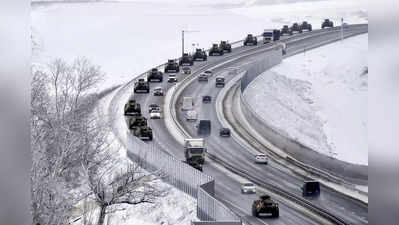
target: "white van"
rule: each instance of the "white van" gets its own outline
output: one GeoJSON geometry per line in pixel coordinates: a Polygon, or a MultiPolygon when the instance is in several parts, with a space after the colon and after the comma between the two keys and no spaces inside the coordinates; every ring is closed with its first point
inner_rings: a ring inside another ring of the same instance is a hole
{"type": "Polygon", "coordinates": [[[183,101],[182,108],[183,111],[192,110],[194,105],[193,98],[191,97],[183,97],[183,101]]]}

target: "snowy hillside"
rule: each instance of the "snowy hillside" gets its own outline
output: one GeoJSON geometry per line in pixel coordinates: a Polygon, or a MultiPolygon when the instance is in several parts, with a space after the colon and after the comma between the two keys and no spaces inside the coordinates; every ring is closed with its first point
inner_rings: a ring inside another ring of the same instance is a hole
{"type": "MultiPolygon", "coordinates": [[[[45,63],[56,57],[61,57],[69,61],[78,56],[85,56],[95,63],[101,65],[103,71],[107,73],[107,78],[102,88],[110,87],[114,84],[125,82],[156,65],[162,64],[169,58],[178,57],[181,52],[181,29],[200,31],[195,33],[187,33],[185,37],[186,43],[185,47],[186,51],[192,51],[194,47],[209,48],[213,42],[224,40],[242,40],[247,33],[259,33],[266,28],[280,27],[285,23],[290,24],[296,21],[306,20],[318,27],[324,18],[338,18],[343,15],[348,23],[368,22],[363,15],[358,13],[366,8],[356,0],[344,1],[340,0],[320,1],[309,3],[309,1],[285,4],[264,5],[266,1],[219,0],[213,1],[156,0],[146,1],[133,0],[119,3],[111,2],[38,5],[33,8],[31,15],[34,40],[40,40],[40,45],[33,48],[33,63],[45,63]],[[231,4],[235,7],[218,7],[222,4],[231,4]]],[[[272,1],[274,3],[287,1],[272,1]]]]}
{"type": "Polygon", "coordinates": [[[298,141],[315,150],[348,162],[366,165],[368,164],[367,119],[368,61],[367,57],[368,49],[368,35],[365,34],[315,49],[286,59],[280,64],[257,78],[256,82],[253,82],[245,92],[245,96],[256,111],[260,115],[274,127],[282,133],[298,141]]]}

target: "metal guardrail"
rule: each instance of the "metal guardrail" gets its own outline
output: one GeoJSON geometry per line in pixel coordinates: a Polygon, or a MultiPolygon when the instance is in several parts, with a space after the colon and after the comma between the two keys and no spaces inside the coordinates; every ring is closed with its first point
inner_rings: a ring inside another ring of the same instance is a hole
{"type": "MultiPolygon", "coordinates": [[[[243,176],[248,178],[253,181],[266,187],[276,193],[292,201],[297,203],[299,205],[304,206],[322,217],[337,224],[348,224],[340,218],[330,213],[326,210],[317,206],[313,205],[312,203],[300,198],[277,187],[271,185],[254,177],[248,173],[243,172],[223,161],[219,160],[219,163],[229,168],[230,170],[242,175],[243,176]]],[[[194,78],[196,74],[205,69],[213,65],[209,65],[199,69],[194,73],[192,75],[187,77],[182,81],[176,87],[172,95],[172,100],[169,109],[175,124],[183,137],[191,137],[180,124],[177,120],[176,115],[175,107],[177,103],[177,99],[180,94],[194,78]]],[[[340,27],[329,28],[328,31],[322,30],[317,30],[312,32],[304,33],[301,35],[292,36],[281,40],[284,42],[287,44],[301,40],[305,39],[308,37],[312,37],[320,35],[325,35],[328,33],[335,33],[339,31],[340,27]]],[[[343,28],[347,29],[360,27],[365,25],[350,25],[350,28],[343,28]]],[[[214,160],[218,160],[215,156],[208,154],[208,156],[212,157],[214,160]]],[[[243,40],[239,41],[233,43],[235,44],[242,43],[243,40]]],[[[256,52],[256,49],[251,49],[252,52],[256,52]]]]}

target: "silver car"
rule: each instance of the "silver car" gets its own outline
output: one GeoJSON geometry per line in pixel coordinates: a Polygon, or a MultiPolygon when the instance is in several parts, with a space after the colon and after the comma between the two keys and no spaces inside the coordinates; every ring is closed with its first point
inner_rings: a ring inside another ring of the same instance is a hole
{"type": "Polygon", "coordinates": [[[241,193],[246,194],[252,193],[252,194],[256,193],[256,188],[255,184],[251,183],[243,183],[241,186],[241,193]]]}
{"type": "Polygon", "coordinates": [[[268,163],[268,159],[266,155],[264,154],[257,154],[255,157],[255,163],[261,163],[266,164],[268,163]]]}

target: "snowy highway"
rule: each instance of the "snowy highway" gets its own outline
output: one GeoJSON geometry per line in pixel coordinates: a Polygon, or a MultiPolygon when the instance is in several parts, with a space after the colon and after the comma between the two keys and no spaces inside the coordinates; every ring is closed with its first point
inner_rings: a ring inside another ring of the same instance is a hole
{"type": "MultiPolygon", "coordinates": [[[[195,62],[191,69],[196,74],[229,58],[238,58],[213,70],[214,74],[207,83],[198,83],[196,79],[185,88],[179,97],[178,103],[182,102],[182,96],[192,96],[195,100],[196,109],[199,113],[199,118],[210,119],[212,123],[212,134],[206,140],[208,152],[213,155],[238,169],[242,170],[267,183],[290,192],[301,198],[301,189],[304,179],[281,165],[270,161],[268,165],[258,165],[253,162],[254,157],[253,153],[243,148],[233,137],[227,138],[220,138],[218,132],[221,125],[216,112],[215,100],[221,89],[215,87],[215,76],[224,76],[227,84],[233,77],[225,69],[229,67],[239,67],[254,59],[259,54],[268,54],[267,45],[261,45],[234,48],[232,53],[219,57],[209,57],[207,62],[195,62]],[[249,49],[265,49],[257,54],[242,57],[243,53],[247,53],[249,49]],[[202,104],[202,98],[205,94],[212,96],[212,104],[202,104]]],[[[326,223],[309,211],[285,201],[274,194],[269,192],[265,187],[259,186],[257,195],[244,195],[240,193],[240,183],[248,180],[233,173],[214,160],[207,160],[204,166],[204,172],[216,178],[216,196],[252,224],[324,224],[326,223]],[[251,202],[263,192],[269,194],[280,203],[280,219],[258,219],[251,216],[251,202]]],[[[352,200],[332,190],[324,188],[320,197],[314,200],[309,200],[314,204],[345,220],[349,224],[368,224],[367,206],[352,200]]],[[[149,124],[154,133],[154,141],[148,144],[157,146],[179,159],[184,160],[183,146],[177,142],[166,126],[164,120],[149,120],[149,124]]],[[[325,35],[304,39],[289,45],[287,50],[289,54],[314,43],[321,43],[336,38],[338,32],[331,32],[327,30],[325,35]]],[[[151,91],[150,94],[135,94],[133,98],[140,102],[145,117],[149,119],[148,106],[153,103],[163,105],[165,97],[153,96],[151,91]]],[[[191,136],[196,136],[196,130],[194,123],[185,121],[184,116],[177,104],[176,108],[178,121],[191,136]]],[[[118,90],[119,94],[114,95],[118,97],[125,96],[116,102],[124,103],[133,91],[133,82],[118,90]]],[[[121,112],[114,116],[113,123],[117,123],[118,130],[114,130],[115,133],[127,132],[127,126],[122,126],[124,119],[121,112]]],[[[166,82],[165,75],[163,83],[151,83],[151,90],[159,86],[163,87],[165,92],[173,85],[166,82]]],[[[348,29],[347,34],[354,32],[348,29]]],[[[139,142],[135,137],[130,136],[139,142]]]]}

